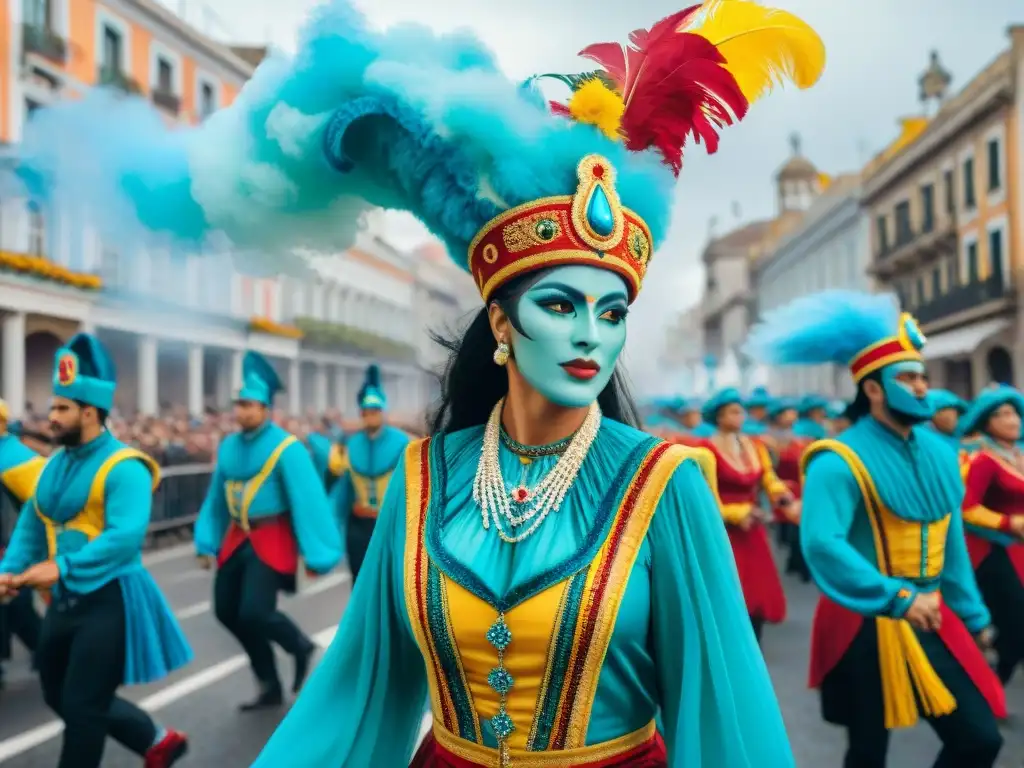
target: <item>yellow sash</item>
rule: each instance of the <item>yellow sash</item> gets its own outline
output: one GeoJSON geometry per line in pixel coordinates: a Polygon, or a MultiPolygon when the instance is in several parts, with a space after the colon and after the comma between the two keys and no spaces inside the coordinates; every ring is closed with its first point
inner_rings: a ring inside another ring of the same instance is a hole
{"type": "Polygon", "coordinates": [[[100,535],[105,528],[105,484],[110,471],[120,462],[130,459],[137,459],[143,462],[151,472],[153,492],[158,487],[161,478],[159,465],[148,455],[134,448],[124,447],[111,454],[100,466],[92,482],[85,506],[76,516],[64,523],[58,523],[49,518],[40,510],[37,497],[33,496],[33,509],[44,525],[46,532],[49,558],[53,559],[57,555],[58,534],[68,531],[77,531],[85,535],[90,542],[100,535]]]}
{"type": "Polygon", "coordinates": [[[257,474],[247,481],[229,481],[225,483],[225,495],[230,517],[244,531],[248,533],[250,529],[249,518],[249,509],[259,490],[270,476],[284,451],[289,446],[298,440],[294,435],[287,435],[276,447],[257,474]],[[240,503],[236,504],[236,494],[240,490],[240,503]]]}
{"type": "MultiPolygon", "coordinates": [[[[956,701],[930,663],[912,626],[905,620],[879,616],[874,618],[876,622],[886,729],[912,727],[919,719],[919,706],[926,716],[944,716],[956,710],[956,701]]],[[[880,496],[866,467],[854,451],[843,443],[833,440],[819,440],[810,446],[801,459],[801,475],[805,472],[812,457],[824,451],[831,451],[844,460],[850,468],[861,492],[871,526],[879,568],[883,574],[889,576],[883,542],[885,534],[880,523],[883,507],[880,496]]]]}

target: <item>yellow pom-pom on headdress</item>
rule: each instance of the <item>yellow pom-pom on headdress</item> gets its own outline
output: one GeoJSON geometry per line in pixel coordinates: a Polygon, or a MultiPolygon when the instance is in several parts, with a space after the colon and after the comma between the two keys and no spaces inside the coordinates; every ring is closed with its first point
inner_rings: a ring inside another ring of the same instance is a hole
{"type": "Polygon", "coordinates": [[[582,84],[573,94],[568,104],[569,113],[575,121],[595,126],[611,139],[616,140],[621,139],[621,120],[625,110],[625,105],[621,96],[598,78],[593,78],[582,84]]]}

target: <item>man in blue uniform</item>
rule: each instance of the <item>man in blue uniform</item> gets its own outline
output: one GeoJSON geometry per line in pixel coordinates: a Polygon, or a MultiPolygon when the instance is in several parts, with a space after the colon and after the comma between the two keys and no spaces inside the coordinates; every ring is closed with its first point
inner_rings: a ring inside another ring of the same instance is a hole
{"type": "MultiPolygon", "coordinates": [[[[9,431],[9,410],[6,402],[0,400],[0,485],[15,516],[20,511],[25,502],[34,492],[45,460],[21,442],[19,438],[9,431]]],[[[11,656],[10,641],[12,637],[17,637],[29,652],[34,655],[40,633],[41,619],[33,604],[33,590],[24,590],[8,603],[0,602],[0,690],[5,686],[2,662],[11,656]]],[[[4,553],[5,542],[0,535],[0,558],[4,553]]],[[[7,510],[0,510],[1,515],[7,510]]]]}
{"type": "Polygon", "coordinates": [[[803,453],[804,483],[800,542],[814,581],[822,593],[812,629],[810,686],[820,689],[824,720],[846,727],[849,739],[844,768],[874,768],[885,765],[890,731],[926,720],[943,743],[935,768],[992,768],[1003,744],[996,720],[1006,714],[1004,690],[979,649],[990,644],[990,615],[979,594],[966,546],[961,508],[964,492],[956,454],[926,423],[932,415],[922,354],[924,339],[912,317],[900,313],[891,296],[831,291],[802,298],[769,314],[751,334],[748,350],[766,364],[847,364],[857,386],[857,397],[847,411],[854,424],[836,438],[816,441],[803,453]]]}
{"type": "Polygon", "coordinates": [[[36,658],[45,701],[65,723],[59,768],[99,768],[108,734],[145,759],[145,768],[167,768],[188,750],[185,735],[159,727],[143,710],[115,695],[119,686],[157,681],[191,660],[191,651],[156,583],[142,565],[141,551],[151,512],[152,494],[160,479],[159,467],[148,456],[119,442],[104,426],[113,403],[116,380],[112,359],[97,339],[87,334],[78,334],[57,352],[49,424],[60,447],[48,460],[20,517],[0,568],[0,597],[32,589],[51,589],[52,601],[42,626],[36,658]]]}
{"type": "Polygon", "coordinates": [[[350,436],[346,448],[346,471],[332,489],[332,499],[344,541],[354,585],[375,527],[380,504],[392,474],[402,456],[409,439],[403,431],[384,423],[387,400],[380,378],[379,367],[372,365],[367,369],[363,385],[357,396],[363,424],[362,429],[350,436]]]}
{"type": "Polygon", "coordinates": [[[293,691],[297,692],[306,676],[316,644],[287,616],[277,608],[278,592],[295,592],[300,555],[309,574],[326,574],[340,562],[342,549],[338,529],[313,458],[299,440],[270,419],[274,395],[283,389],[278,375],[267,360],[251,350],[243,359],[243,382],[235,401],[234,414],[240,430],[226,438],[221,445],[209,490],[195,525],[195,543],[201,566],[210,567],[215,557],[218,568],[214,585],[214,615],[237,639],[248,656],[259,689],[255,700],[241,704],[243,712],[282,705],[283,693],[271,643],[276,643],[296,660],[293,691]]]}

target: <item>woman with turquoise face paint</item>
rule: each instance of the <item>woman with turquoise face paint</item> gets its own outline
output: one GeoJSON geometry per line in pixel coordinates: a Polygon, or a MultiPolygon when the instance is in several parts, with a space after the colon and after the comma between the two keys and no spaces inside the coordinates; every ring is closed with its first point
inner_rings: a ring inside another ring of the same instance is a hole
{"type": "Polygon", "coordinates": [[[471,275],[485,304],[464,333],[446,343],[452,351],[431,436],[410,444],[394,469],[354,591],[330,648],[255,765],[260,768],[431,766],[701,768],[795,765],[774,693],[750,626],[714,492],[711,453],[668,443],[640,432],[620,371],[629,306],[636,300],[653,254],[665,235],[685,142],[717,149],[719,129],[736,121],[782,74],[804,88],[817,81],[825,60],[820,38],[797,17],[742,0],[709,0],[633,33],[630,49],[603,42],[582,52],[599,70],[552,79],[571,90],[566,104],[552,103],[535,78],[524,84],[505,79],[488,50],[469,34],[443,36],[409,25],[378,33],[341,0],[320,8],[302,34],[297,58],[267,60],[234,104],[195,130],[173,133],[100,95],[39,115],[23,148],[22,175],[38,195],[89,203],[99,188],[119,197],[116,217],[97,205],[90,213],[123,243],[147,228],[191,246],[213,231],[244,250],[302,246],[334,251],[351,243],[361,211],[378,206],[411,212],[444,241],[452,258],[471,275]],[[62,164],[55,148],[80,149],[96,162],[62,164]],[[429,737],[416,749],[427,697],[433,718],[429,737]]]}
{"type": "Polygon", "coordinates": [[[990,610],[996,633],[995,648],[998,654],[997,673],[1004,684],[1008,682],[1024,657],[1024,510],[1024,457],[1017,445],[1021,435],[1021,420],[1024,413],[1024,396],[1012,387],[1000,386],[983,391],[961,419],[961,427],[969,433],[978,435],[978,448],[965,462],[965,493],[963,508],[968,550],[982,596],[990,610]]]}

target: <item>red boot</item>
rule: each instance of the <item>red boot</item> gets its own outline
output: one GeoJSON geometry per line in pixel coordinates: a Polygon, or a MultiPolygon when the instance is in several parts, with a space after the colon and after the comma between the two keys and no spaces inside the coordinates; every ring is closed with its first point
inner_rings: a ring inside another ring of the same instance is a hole
{"type": "Polygon", "coordinates": [[[169,768],[188,752],[188,739],[185,734],[169,729],[163,739],[148,750],[145,755],[144,768],[169,768]]]}

